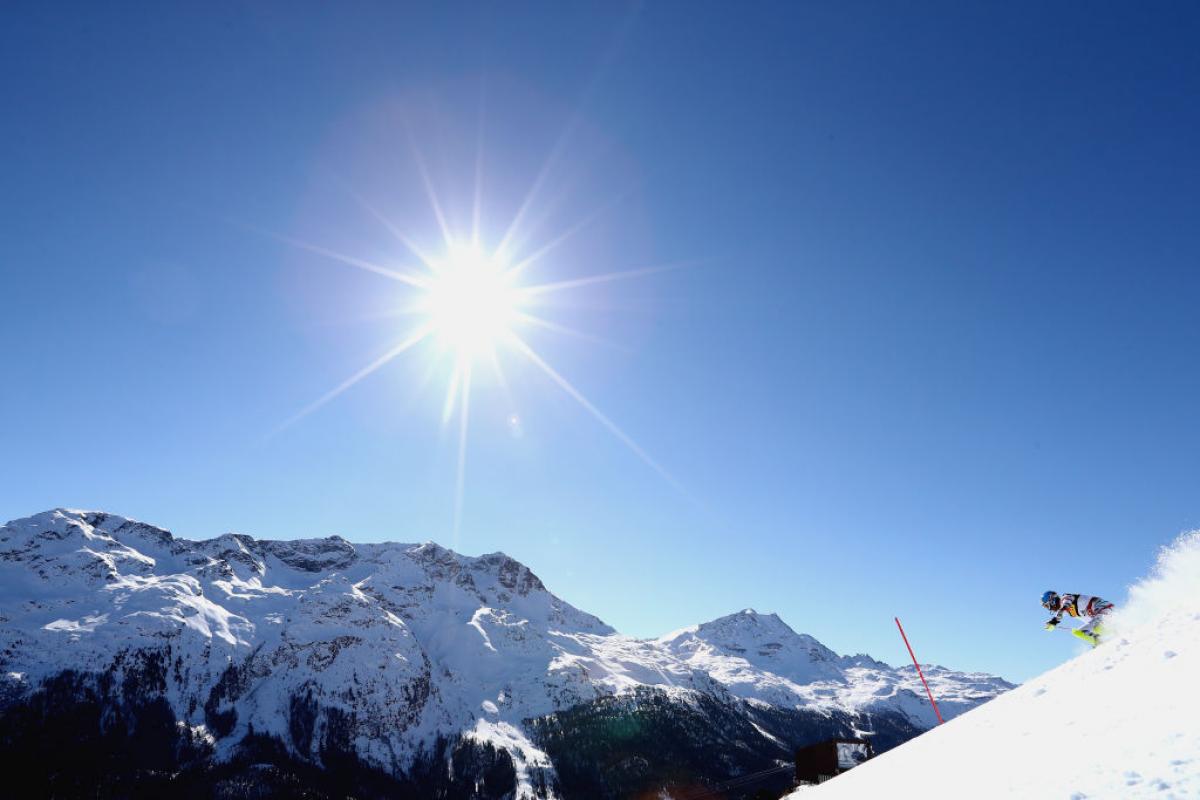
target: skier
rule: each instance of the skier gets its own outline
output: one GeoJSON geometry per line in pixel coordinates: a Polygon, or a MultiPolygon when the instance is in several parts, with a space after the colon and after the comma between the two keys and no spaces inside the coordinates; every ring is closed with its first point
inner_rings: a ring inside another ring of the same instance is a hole
{"type": "Polygon", "coordinates": [[[1042,596],[1042,606],[1055,614],[1045,625],[1046,630],[1052,630],[1060,623],[1064,613],[1072,617],[1086,617],[1090,620],[1084,625],[1072,631],[1073,635],[1089,643],[1094,647],[1098,644],[1102,631],[1102,617],[1112,610],[1114,604],[1095,596],[1068,593],[1060,594],[1053,591],[1046,591],[1042,596]]]}

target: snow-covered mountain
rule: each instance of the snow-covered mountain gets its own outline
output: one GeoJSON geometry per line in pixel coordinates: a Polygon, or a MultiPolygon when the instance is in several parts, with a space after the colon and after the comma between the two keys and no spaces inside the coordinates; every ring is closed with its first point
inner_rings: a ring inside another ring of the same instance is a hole
{"type": "MultiPolygon", "coordinates": [[[[264,542],[236,533],[205,541],[182,540],[159,528],[112,515],[59,509],[0,527],[0,749],[13,761],[44,758],[49,747],[87,743],[105,782],[160,780],[225,786],[232,797],[243,783],[285,790],[294,783],[319,796],[323,779],[362,795],[616,797],[667,786],[705,785],[788,761],[793,747],[831,735],[869,730],[883,750],[932,726],[933,718],[913,670],[894,668],[865,656],[842,657],[773,616],[747,610],[654,640],[629,638],[551,594],[528,568],[503,554],[466,557],[432,544],[353,544],[340,538],[264,542]]],[[[1013,687],[998,678],[934,668],[931,673],[944,715],[955,715],[1013,687]]],[[[98,779],[82,766],[53,774],[60,795],[98,779]]]]}
{"type": "MultiPolygon", "coordinates": [[[[796,633],[775,614],[761,614],[748,610],[666,635],[657,641],[688,665],[711,676],[734,695],[748,701],[783,708],[850,710],[863,714],[878,711],[898,711],[925,729],[937,722],[914,667],[893,668],[866,655],[840,656],[810,636],[796,633]]],[[[959,672],[928,665],[923,667],[944,718],[951,718],[1013,686],[993,675],[959,672]]]]}
{"type": "Polygon", "coordinates": [[[1082,654],[998,699],[821,785],[796,790],[795,800],[921,797],[942,800],[965,798],[1069,798],[1076,800],[1184,799],[1200,797],[1200,607],[1200,535],[1200,530],[1184,536],[1162,553],[1153,575],[1134,587],[1106,625],[1106,638],[1095,650],[1081,644],[1082,654]]]}

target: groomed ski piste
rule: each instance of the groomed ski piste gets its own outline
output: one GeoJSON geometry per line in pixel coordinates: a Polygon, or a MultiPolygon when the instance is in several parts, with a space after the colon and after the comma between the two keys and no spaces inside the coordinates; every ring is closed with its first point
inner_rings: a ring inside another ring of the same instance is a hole
{"type": "Polygon", "coordinates": [[[1200,798],[1200,531],[1193,531],[1163,550],[1152,575],[1135,585],[1107,624],[1106,638],[1100,645],[1013,690],[819,786],[802,787],[788,797],[798,800],[840,800],[844,798],[1060,798],[1064,800],[1147,798],[1200,798]]]}

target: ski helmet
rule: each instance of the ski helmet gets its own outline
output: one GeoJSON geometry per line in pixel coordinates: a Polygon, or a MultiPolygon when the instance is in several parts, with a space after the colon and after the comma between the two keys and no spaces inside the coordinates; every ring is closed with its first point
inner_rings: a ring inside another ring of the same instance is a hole
{"type": "Polygon", "coordinates": [[[1059,603],[1059,601],[1057,593],[1053,591],[1045,591],[1041,598],[1041,604],[1045,607],[1052,610],[1056,609],[1059,603]]]}

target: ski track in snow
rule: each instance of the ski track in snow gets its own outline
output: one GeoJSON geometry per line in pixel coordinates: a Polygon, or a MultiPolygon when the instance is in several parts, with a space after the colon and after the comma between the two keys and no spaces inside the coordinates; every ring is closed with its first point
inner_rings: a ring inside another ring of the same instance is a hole
{"type": "Polygon", "coordinates": [[[803,787],[790,796],[799,800],[838,800],[842,798],[1058,798],[1074,800],[1178,799],[1200,796],[1200,533],[1185,534],[1162,553],[1152,575],[1131,588],[1128,599],[1108,620],[1106,640],[1098,647],[957,718],[818,787],[803,787]]]}

